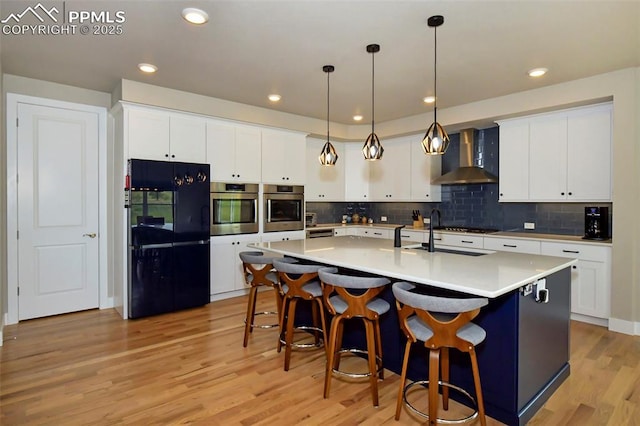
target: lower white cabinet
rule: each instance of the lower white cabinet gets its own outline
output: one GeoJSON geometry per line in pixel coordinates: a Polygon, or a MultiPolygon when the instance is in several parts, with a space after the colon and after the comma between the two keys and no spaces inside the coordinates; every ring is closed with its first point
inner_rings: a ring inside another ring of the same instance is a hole
{"type": "Polygon", "coordinates": [[[470,235],[466,234],[462,235],[445,233],[441,233],[439,242],[434,234],[434,241],[439,245],[454,246],[458,247],[477,248],[483,248],[483,242],[484,238],[481,236],[470,235]]]}
{"type": "Polygon", "coordinates": [[[379,238],[388,239],[393,238],[393,230],[380,228],[370,227],[364,228],[366,227],[357,227],[355,235],[368,237],[375,238],[379,238]]]}
{"type": "Polygon", "coordinates": [[[256,234],[249,234],[245,235],[233,235],[227,236],[211,237],[210,241],[211,245],[210,248],[211,262],[210,266],[211,274],[210,291],[212,295],[238,290],[246,287],[242,267],[242,263],[239,257],[239,253],[243,251],[253,251],[246,245],[260,242],[260,237],[256,234]]]}
{"type": "Polygon", "coordinates": [[[306,235],[304,230],[300,231],[296,231],[276,232],[266,233],[262,235],[262,242],[284,241],[289,240],[298,240],[305,239],[306,235]]]}
{"type": "MultiPolygon", "coordinates": [[[[411,230],[401,229],[400,233],[401,241],[405,242],[428,242],[428,233],[421,231],[417,231],[411,230]]],[[[394,238],[394,234],[392,234],[391,237],[394,238]]]]}
{"type": "Polygon", "coordinates": [[[484,249],[522,253],[529,254],[541,254],[541,241],[532,240],[516,239],[504,238],[484,237],[484,249]]]}
{"type": "Polygon", "coordinates": [[[611,248],[587,245],[556,242],[543,242],[541,244],[541,254],[562,257],[575,258],[579,261],[571,267],[571,311],[574,313],[602,319],[608,319],[610,315],[611,259],[611,248]]]}
{"type": "Polygon", "coordinates": [[[334,228],[334,236],[342,236],[349,235],[347,232],[347,228],[334,228]]]}

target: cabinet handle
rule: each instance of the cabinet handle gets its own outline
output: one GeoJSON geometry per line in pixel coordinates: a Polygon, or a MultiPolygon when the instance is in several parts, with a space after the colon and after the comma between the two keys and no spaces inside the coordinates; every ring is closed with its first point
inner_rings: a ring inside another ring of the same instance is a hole
{"type": "Polygon", "coordinates": [[[565,194],[565,192],[561,192],[561,195],[564,196],[565,194]]]}
{"type": "Polygon", "coordinates": [[[429,194],[426,194],[426,197],[429,197],[429,194]]]}
{"type": "Polygon", "coordinates": [[[578,266],[574,265],[573,264],[572,269],[577,269],[577,267],[578,266]]]}
{"type": "Polygon", "coordinates": [[[504,194],[502,193],[498,194],[502,197],[504,194]]]}
{"type": "Polygon", "coordinates": [[[382,235],[382,233],[378,232],[374,232],[374,235],[382,235]]]}
{"type": "Polygon", "coordinates": [[[577,250],[569,250],[563,249],[562,251],[565,253],[570,253],[577,254],[581,253],[577,250]]]}
{"type": "Polygon", "coordinates": [[[463,240],[460,241],[463,243],[473,244],[473,241],[463,240]]]}
{"type": "Polygon", "coordinates": [[[168,158],[169,156],[169,154],[165,154],[165,158],[168,158]]]}
{"type": "Polygon", "coordinates": [[[503,244],[504,247],[517,248],[517,245],[505,244],[503,244]]]}
{"type": "Polygon", "coordinates": [[[571,196],[572,194],[572,192],[568,192],[568,195],[571,196]]]}

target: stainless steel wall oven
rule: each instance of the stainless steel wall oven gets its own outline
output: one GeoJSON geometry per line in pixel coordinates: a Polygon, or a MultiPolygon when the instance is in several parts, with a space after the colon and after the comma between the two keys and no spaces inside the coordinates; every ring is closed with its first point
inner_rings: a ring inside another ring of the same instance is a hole
{"type": "Polygon", "coordinates": [[[210,224],[210,234],[214,236],[236,234],[258,233],[259,229],[259,184],[224,183],[214,182],[210,186],[210,209],[211,213],[210,224]]]}
{"type": "Polygon", "coordinates": [[[304,187],[295,185],[272,185],[264,184],[264,211],[265,211],[263,232],[269,232],[303,230],[305,221],[304,212],[304,187]]]}

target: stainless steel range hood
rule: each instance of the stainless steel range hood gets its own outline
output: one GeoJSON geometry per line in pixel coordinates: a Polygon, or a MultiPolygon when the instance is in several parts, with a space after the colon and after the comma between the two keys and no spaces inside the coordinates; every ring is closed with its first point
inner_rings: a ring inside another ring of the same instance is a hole
{"type": "Polygon", "coordinates": [[[460,166],[456,169],[441,176],[433,180],[432,183],[445,185],[448,184],[463,184],[486,183],[497,183],[499,178],[485,170],[482,166],[482,161],[479,161],[479,164],[474,165],[475,142],[477,137],[478,129],[465,129],[460,131],[460,166]]]}

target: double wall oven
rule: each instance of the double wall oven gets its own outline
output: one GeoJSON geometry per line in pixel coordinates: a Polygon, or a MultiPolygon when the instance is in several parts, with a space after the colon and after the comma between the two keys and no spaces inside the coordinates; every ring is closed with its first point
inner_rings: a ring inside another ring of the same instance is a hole
{"type": "Polygon", "coordinates": [[[303,230],[305,225],[304,204],[304,186],[292,185],[275,185],[265,184],[263,189],[264,201],[264,213],[263,232],[269,232],[288,231],[303,230]]]}
{"type": "Polygon", "coordinates": [[[224,183],[214,182],[210,184],[210,234],[213,236],[237,234],[255,233],[259,232],[259,184],[237,183],[224,183]]]}

